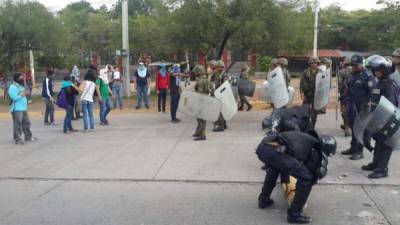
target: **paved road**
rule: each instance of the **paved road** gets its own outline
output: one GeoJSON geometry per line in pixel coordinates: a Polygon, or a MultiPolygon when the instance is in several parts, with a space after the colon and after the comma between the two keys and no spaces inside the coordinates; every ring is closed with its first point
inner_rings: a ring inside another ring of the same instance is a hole
{"type": "MultiPolygon", "coordinates": [[[[263,135],[260,129],[260,122],[266,112],[241,112],[229,124],[229,131],[222,133],[212,133],[210,123],[207,142],[192,142],[191,135],[196,125],[194,120],[182,116],[183,122],[179,124],[170,123],[168,114],[150,113],[111,115],[109,127],[98,127],[95,133],[77,133],[69,135],[62,134],[61,127],[43,127],[40,120],[33,119],[33,132],[41,141],[23,146],[15,146],[10,139],[11,123],[7,120],[0,120],[0,195],[0,225],[37,225],[41,224],[58,225],[86,224],[105,225],[172,225],[201,224],[222,225],[265,224],[276,225],[285,224],[286,204],[278,187],[274,194],[275,204],[271,209],[261,210],[257,208],[257,199],[265,173],[260,168],[261,164],[253,152],[263,135]]],[[[393,156],[389,178],[377,181],[368,180],[359,167],[371,159],[370,153],[363,161],[352,162],[337,154],[330,162],[329,174],[312,192],[306,212],[314,218],[314,224],[323,225],[345,224],[350,225],[400,224],[400,176],[399,155],[396,151],[393,156]]],[[[340,150],[348,145],[349,139],[343,137],[331,112],[319,118],[318,129],[322,132],[336,134],[340,150]]],[[[75,124],[75,128],[81,128],[80,122],[75,124]]]]}

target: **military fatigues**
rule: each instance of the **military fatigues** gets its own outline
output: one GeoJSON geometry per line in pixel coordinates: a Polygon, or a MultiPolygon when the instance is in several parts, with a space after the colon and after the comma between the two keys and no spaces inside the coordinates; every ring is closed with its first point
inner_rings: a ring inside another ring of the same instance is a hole
{"type": "MultiPolygon", "coordinates": [[[[195,91],[199,93],[201,93],[207,95],[209,94],[210,88],[209,81],[206,75],[201,75],[201,76],[197,78],[197,81],[195,87],[195,91]]],[[[206,135],[205,130],[206,132],[206,121],[202,119],[197,118],[197,121],[198,125],[196,129],[195,134],[192,136],[199,137],[205,137],[206,135]]]]}
{"type": "MultiPolygon", "coordinates": [[[[371,100],[371,107],[370,111],[373,111],[379,103],[381,97],[383,96],[391,102],[394,106],[399,107],[399,102],[398,97],[399,93],[399,88],[395,81],[385,78],[387,79],[380,80],[372,91],[371,100]]],[[[373,134],[372,138],[373,137],[376,141],[372,163],[369,164],[370,170],[374,170],[374,172],[381,173],[386,173],[387,175],[389,162],[393,149],[391,147],[384,143],[384,138],[379,136],[379,134],[373,134]]]]}
{"type": "MultiPolygon", "coordinates": [[[[226,73],[224,72],[223,72],[219,74],[215,73],[212,76],[211,80],[213,83],[212,94],[214,97],[214,91],[226,81],[229,79],[226,73]]],[[[216,122],[214,122],[214,130],[218,131],[222,131],[227,128],[226,122],[223,117],[222,112],[216,122]]]]}
{"type": "MultiPolygon", "coordinates": [[[[246,96],[242,95],[239,95],[240,103],[239,110],[243,110],[244,103],[245,104],[246,104],[249,111],[252,107],[252,106],[247,99],[246,96]]],[[[242,71],[242,73],[240,75],[240,79],[247,80],[248,80],[248,72],[246,71],[242,71]]]]}
{"type": "MultiPolygon", "coordinates": [[[[358,113],[362,111],[367,109],[368,104],[371,94],[372,89],[375,85],[375,78],[369,75],[364,71],[360,72],[353,72],[349,78],[348,95],[346,99],[347,105],[346,109],[351,129],[353,129],[353,126],[358,113]]],[[[352,132],[351,148],[350,149],[353,155],[363,154],[363,144],[359,143],[355,136],[354,132],[352,132]]],[[[368,137],[368,134],[364,135],[368,137]]]]}
{"type": "Polygon", "coordinates": [[[317,116],[319,112],[315,110],[313,106],[314,102],[315,89],[316,81],[316,77],[320,70],[318,69],[312,72],[310,67],[309,69],[305,70],[302,76],[300,83],[300,89],[303,94],[304,92],[304,97],[303,104],[305,104],[310,105],[311,109],[311,120],[313,127],[315,127],[317,120],[317,116]]]}
{"type": "Polygon", "coordinates": [[[286,84],[287,87],[289,87],[290,83],[291,76],[287,68],[282,67],[282,70],[286,84]]]}
{"type": "Polygon", "coordinates": [[[351,74],[351,69],[349,68],[345,68],[341,70],[340,70],[337,77],[338,81],[339,103],[340,102],[341,115],[344,123],[344,128],[347,135],[350,135],[350,125],[347,113],[346,107],[347,103],[346,101],[348,94],[348,86],[349,78],[351,74]]]}

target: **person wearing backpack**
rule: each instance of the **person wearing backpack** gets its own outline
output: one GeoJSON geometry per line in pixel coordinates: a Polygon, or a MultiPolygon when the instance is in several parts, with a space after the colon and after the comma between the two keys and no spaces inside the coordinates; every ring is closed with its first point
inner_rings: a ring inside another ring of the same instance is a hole
{"type": "Polygon", "coordinates": [[[108,125],[107,115],[108,115],[111,110],[110,100],[110,96],[113,96],[111,90],[109,86],[108,75],[108,73],[106,69],[101,69],[103,70],[100,70],[99,76],[95,83],[96,85],[96,92],[98,93],[98,97],[100,108],[100,125],[108,125]]]}
{"type": "Polygon", "coordinates": [[[55,109],[53,101],[54,101],[53,97],[54,97],[53,85],[52,81],[53,81],[52,77],[54,72],[51,70],[47,70],[47,75],[45,79],[42,84],[42,97],[45,104],[44,124],[47,125],[55,125],[54,120],[54,113],[55,109]]]}
{"type": "Polygon", "coordinates": [[[65,116],[64,120],[63,129],[64,134],[68,134],[69,133],[78,131],[72,127],[73,112],[75,103],[75,96],[79,94],[79,90],[72,82],[71,75],[66,75],[62,83],[62,87],[57,102],[58,100],[58,105],[62,108],[64,108],[66,113],[65,116]]]}
{"type": "Polygon", "coordinates": [[[96,75],[92,70],[88,70],[86,74],[85,75],[84,80],[81,84],[80,87],[81,93],[82,93],[80,97],[82,104],[83,118],[83,122],[84,132],[93,132],[95,128],[94,125],[93,105],[94,99],[93,100],[95,89],[96,91],[96,75]],[[90,131],[88,128],[88,122],[90,126],[90,131]]]}
{"type": "Polygon", "coordinates": [[[14,82],[10,85],[7,92],[10,99],[10,111],[12,115],[13,123],[13,137],[16,144],[24,145],[26,141],[35,141],[38,139],[32,136],[31,127],[31,123],[27,112],[28,106],[28,102],[27,97],[29,93],[24,86],[24,76],[20,73],[15,73],[13,77],[14,82]],[[22,136],[22,132],[25,138],[25,142],[23,141],[22,136]]]}

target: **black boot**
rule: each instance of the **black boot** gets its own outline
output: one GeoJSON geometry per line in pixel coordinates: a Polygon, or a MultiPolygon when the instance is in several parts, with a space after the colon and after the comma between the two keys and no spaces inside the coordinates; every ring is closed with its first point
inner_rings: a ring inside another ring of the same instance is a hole
{"type": "Polygon", "coordinates": [[[350,147],[350,148],[345,150],[340,153],[343,155],[353,155],[354,154],[354,150],[350,147]]]}
{"type": "Polygon", "coordinates": [[[358,152],[356,153],[355,153],[348,159],[353,160],[357,160],[365,158],[364,157],[364,156],[362,152],[358,152]]]}
{"type": "Polygon", "coordinates": [[[312,188],[311,184],[309,185],[301,185],[297,184],[296,186],[296,190],[293,202],[287,212],[287,220],[289,223],[302,224],[311,223],[311,218],[303,214],[302,210],[307,201],[307,200],[312,188]]]}
{"type": "Polygon", "coordinates": [[[260,194],[258,200],[258,206],[261,210],[262,209],[266,208],[270,206],[274,203],[273,199],[272,199],[268,197],[263,196],[265,195],[260,194]]]}
{"type": "Polygon", "coordinates": [[[362,170],[367,171],[374,171],[377,165],[374,163],[372,162],[366,165],[363,165],[361,168],[362,170]]]}
{"type": "Polygon", "coordinates": [[[312,219],[304,214],[305,213],[299,212],[293,213],[288,210],[287,215],[287,222],[293,224],[307,224],[312,222],[312,219]]]}
{"type": "Polygon", "coordinates": [[[383,170],[376,170],[370,174],[369,173],[368,178],[373,179],[378,179],[388,177],[388,170],[387,168],[383,170]]]}

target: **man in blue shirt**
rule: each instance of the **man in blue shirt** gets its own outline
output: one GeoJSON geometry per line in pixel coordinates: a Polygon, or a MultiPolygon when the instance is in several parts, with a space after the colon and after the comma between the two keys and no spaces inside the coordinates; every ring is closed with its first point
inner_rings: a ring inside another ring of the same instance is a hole
{"type": "MultiPolygon", "coordinates": [[[[354,55],[351,59],[352,69],[352,73],[349,79],[348,84],[347,109],[348,117],[350,124],[353,130],[354,122],[356,118],[358,113],[367,109],[372,90],[376,83],[375,78],[367,74],[363,66],[363,58],[358,55],[354,55]]],[[[352,137],[350,149],[340,152],[344,155],[351,155],[350,158],[352,160],[358,160],[363,158],[363,150],[364,146],[357,140],[355,136],[352,131],[352,137]]]]}
{"type": "Polygon", "coordinates": [[[22,138],[22,132],[25,137],[25,141],[34,141],[38,139],[32,137],[32,133],[30,129],[31,123],[27,111],[27,106],[28,102],[26,97],[29,93],[24,86],[24,79],[22,74],[18,73],[13,75],[14,82],[10,86],[8,90],[8,94],[10,98],[11,102],[10,107],[10,111],[12,115],[13,121],[13,135],[15,143],[21,145],[25,144],[22,138]]]}

